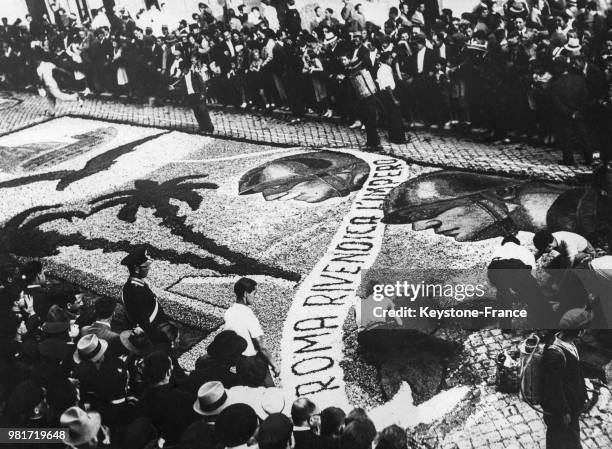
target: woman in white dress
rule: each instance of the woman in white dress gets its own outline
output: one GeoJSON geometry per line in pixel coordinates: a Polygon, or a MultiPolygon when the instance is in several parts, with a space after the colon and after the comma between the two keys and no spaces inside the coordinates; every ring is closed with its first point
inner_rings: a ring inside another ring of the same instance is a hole
{"type": "Polygon", "coordinates": [[[113,48],[113,58],[112,63],[116,70],[116,81],[117,85],[116,94],[118,96],[124,94],[131,98],[132,94],[128,76],[126,69],[126,62],[124,53],[125,51],[126,45],[117,41],[115,38],[112,42],[113,48]]]}

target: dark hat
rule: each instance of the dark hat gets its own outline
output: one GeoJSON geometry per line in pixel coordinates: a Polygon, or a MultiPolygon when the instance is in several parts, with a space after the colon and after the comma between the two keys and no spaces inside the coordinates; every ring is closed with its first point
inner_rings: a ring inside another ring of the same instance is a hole
{"type": "Polygon", "coordinates": [[[218,440],[222,445],[231,447],[243,445],[247,443],[256,431],[258,424],[258,418],[253,408],[246,404],[238,403],[229,406],[222,411],[218,417],[215,426],[215,434],[218,440]]]}
{"type": "Polygon", "coordinates": [[[422,33],[418,33],[414,35],[413,40],[416,43],[420,43],[424,45],[425,45],[426,41],[426,35],[422,33]]]}
{"type": "Polygon", "coordinates": [[[121,264],[122,265],[130,267],[131,266],[139,266],[145,263],[151,259],[148,256],[146,246],[143,245],[135,249],[122,259],[121,264]]]}
{"type": "Polygon", "coordinates": [[[124,347],[130,352],[141,356],[145,355],[147,351],[153,347],[152,343],[148,337],[145,333],[135,333],[134,330],[125,330],[120,333],[120,340],[124,347]]]}
{"type": "Polygon", "coordinates": [[[210,357],[220,360],[233,360],[243,353],[247,346],[247,341],[232,330],[224,330],[217,335],[207,348],[207,352],[210,357]]]}
{"type": "Polygon", "coordinates": [[[45,333],[51,335],[60,334],[68,330],[70,326],[70,315],[62,308],[58,305],[52,305],[48,311],[46,319],[41,328],[45,333]]]}
{"type": "Polygon", "coordinates": [[[198,449],[204,447],[208,447],[206,443],[214,441],[214,435],[211,427],[206,421],[199,420],[199,421],[192,423],[183,433],[180,444],[180,449],[198,449]]]}
{"type": "Polygon", "coordinates": [[[43,268],[41,262],[37,260],[33,260],[26,263],[19,272],[19,274],[21,279],[30,281],[39,273],[41,272],[43,268]]]}
{"type": "Polygon", "coordinates": [[[276,413],[267,417],[261,424],[259,428],[257,439],[260,446],[275,446],[285,444],[289,441],[293,429],[293,425],[290,419],[286,416],[280,413],[276,413]]]}
{"type": "MultiPolygon", "coordinates": [[[[118,443],[117,447],[136,449],[143,449],[150,442],[158,437],[158,433],[148,417],[141,416],[129,424],[120,428],[117,432],[116,442],[118,443]]],[[[115,437],[112,441],[115,442],[115,437]]]]}
{"type": "Polygon", "coordinates": [[[38,344],[38,352],[43,356],[50,359],[57,360],[65,360],[70,350],[69,345],[64,341],[58,338],[47,338],[38,344]]]}

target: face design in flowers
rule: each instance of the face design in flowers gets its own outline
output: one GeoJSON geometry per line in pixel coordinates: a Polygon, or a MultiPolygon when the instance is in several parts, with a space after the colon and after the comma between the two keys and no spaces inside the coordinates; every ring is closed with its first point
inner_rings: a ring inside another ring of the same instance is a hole
{"type": "Polygon", "coordinates": [[[283,200],[295,200],[310,203],[317,203],[330,198],[347,196],[351,192],[357,190],[362,186],[369,173],[369,168],[368,164],[352,155],[327,151],[325,152],[299,154],[278,159],[251,170],[243,175],[239,182],[239,193],[243,195],[261,192],[266,201],[283,200]]]}
{"type": "Polygon", "coordinates": [[[436,234],[451,237],[460,242],[478,240],[478,236],[483,229],[487,227],[495,224],[495,219],[483,208],[476,203],[467,201],[464,203],[443,211],[429,219],[419,220],[412,222],[412,229],[416,231],[422,231],[428,229],[433,229],[436,234]]]}

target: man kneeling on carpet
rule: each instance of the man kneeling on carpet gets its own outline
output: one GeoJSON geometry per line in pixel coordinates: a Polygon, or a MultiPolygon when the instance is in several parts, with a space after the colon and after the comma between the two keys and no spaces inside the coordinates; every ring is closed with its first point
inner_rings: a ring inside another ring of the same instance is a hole
{"type": "MultiPolygon", "coordinates": [[[[253,364],[254,366],[262,364],[271,369],[274,376],[279,376],[279,371],[263,341],[263,330],[258,319],[250,307],[253,303],[257,285],[256,281],[248,278],[241,278],[234,284],[234,290],[236,297],[236,301],[224,314],[225,330],[231,330],[247,341],[247,347],[242,353],[242,359],[241,364],[253,364]]],[[[268,369],[262,386],[271,387],[275,385],[268,369]]]]}

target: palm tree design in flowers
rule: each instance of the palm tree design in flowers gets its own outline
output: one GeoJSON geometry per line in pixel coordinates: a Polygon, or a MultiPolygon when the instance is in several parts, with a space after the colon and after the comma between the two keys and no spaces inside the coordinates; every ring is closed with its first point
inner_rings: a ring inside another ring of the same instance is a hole
{"type": "Polygon", "coordinates": [[[169,201],[173,199],[186,203],[195,212],[204,200],[198,190],[219,188],[215,183],[201,181],[208,175],[191,175],[175,178],[161,183],[150,180],[135,180],[133,189],[122,190],[101,196],[92,200],[84,210],[67,210],[60,205],[35,207],[18,214],[7,222],[0,230],[0,250],[25,256],[37,257],[56,255],[59,247],[76,245],[87,250],[101,249],[106,252],[117,251],[129,252],[138,246],[129,241],[112,241],[101,238],[88,238],[79,233],[65,235],[55,231],[44,231],[40,229],[41,225],[60,219],[65,219],[70,221],[74,218],[84,219],[102,210],[122,205],[116,217],[125,222],[132,223],[136,221],[138,211],[141,207],[154,209],[154,215],[162,219],[161,225],[170,229],[171,233],[180,237],[185,241],[196,245],[211,255],[204,256],[190,252],[182,252],[171,249],[162,249],[149,245],[149,252],[154,259],[162,260],[177,264],[188,264],[195,268],[213,270],[223,275],[243,275],[262,274],[293,281],[299,280],[299,274],[264,263],[242,253],[236,252],[224,245],[219,244],[202,233],[195,231],[185,223],[187,217],[177,215],[180,209],[169,201]],[[228,263],[219,262],[219,258],[228,263]]]}

